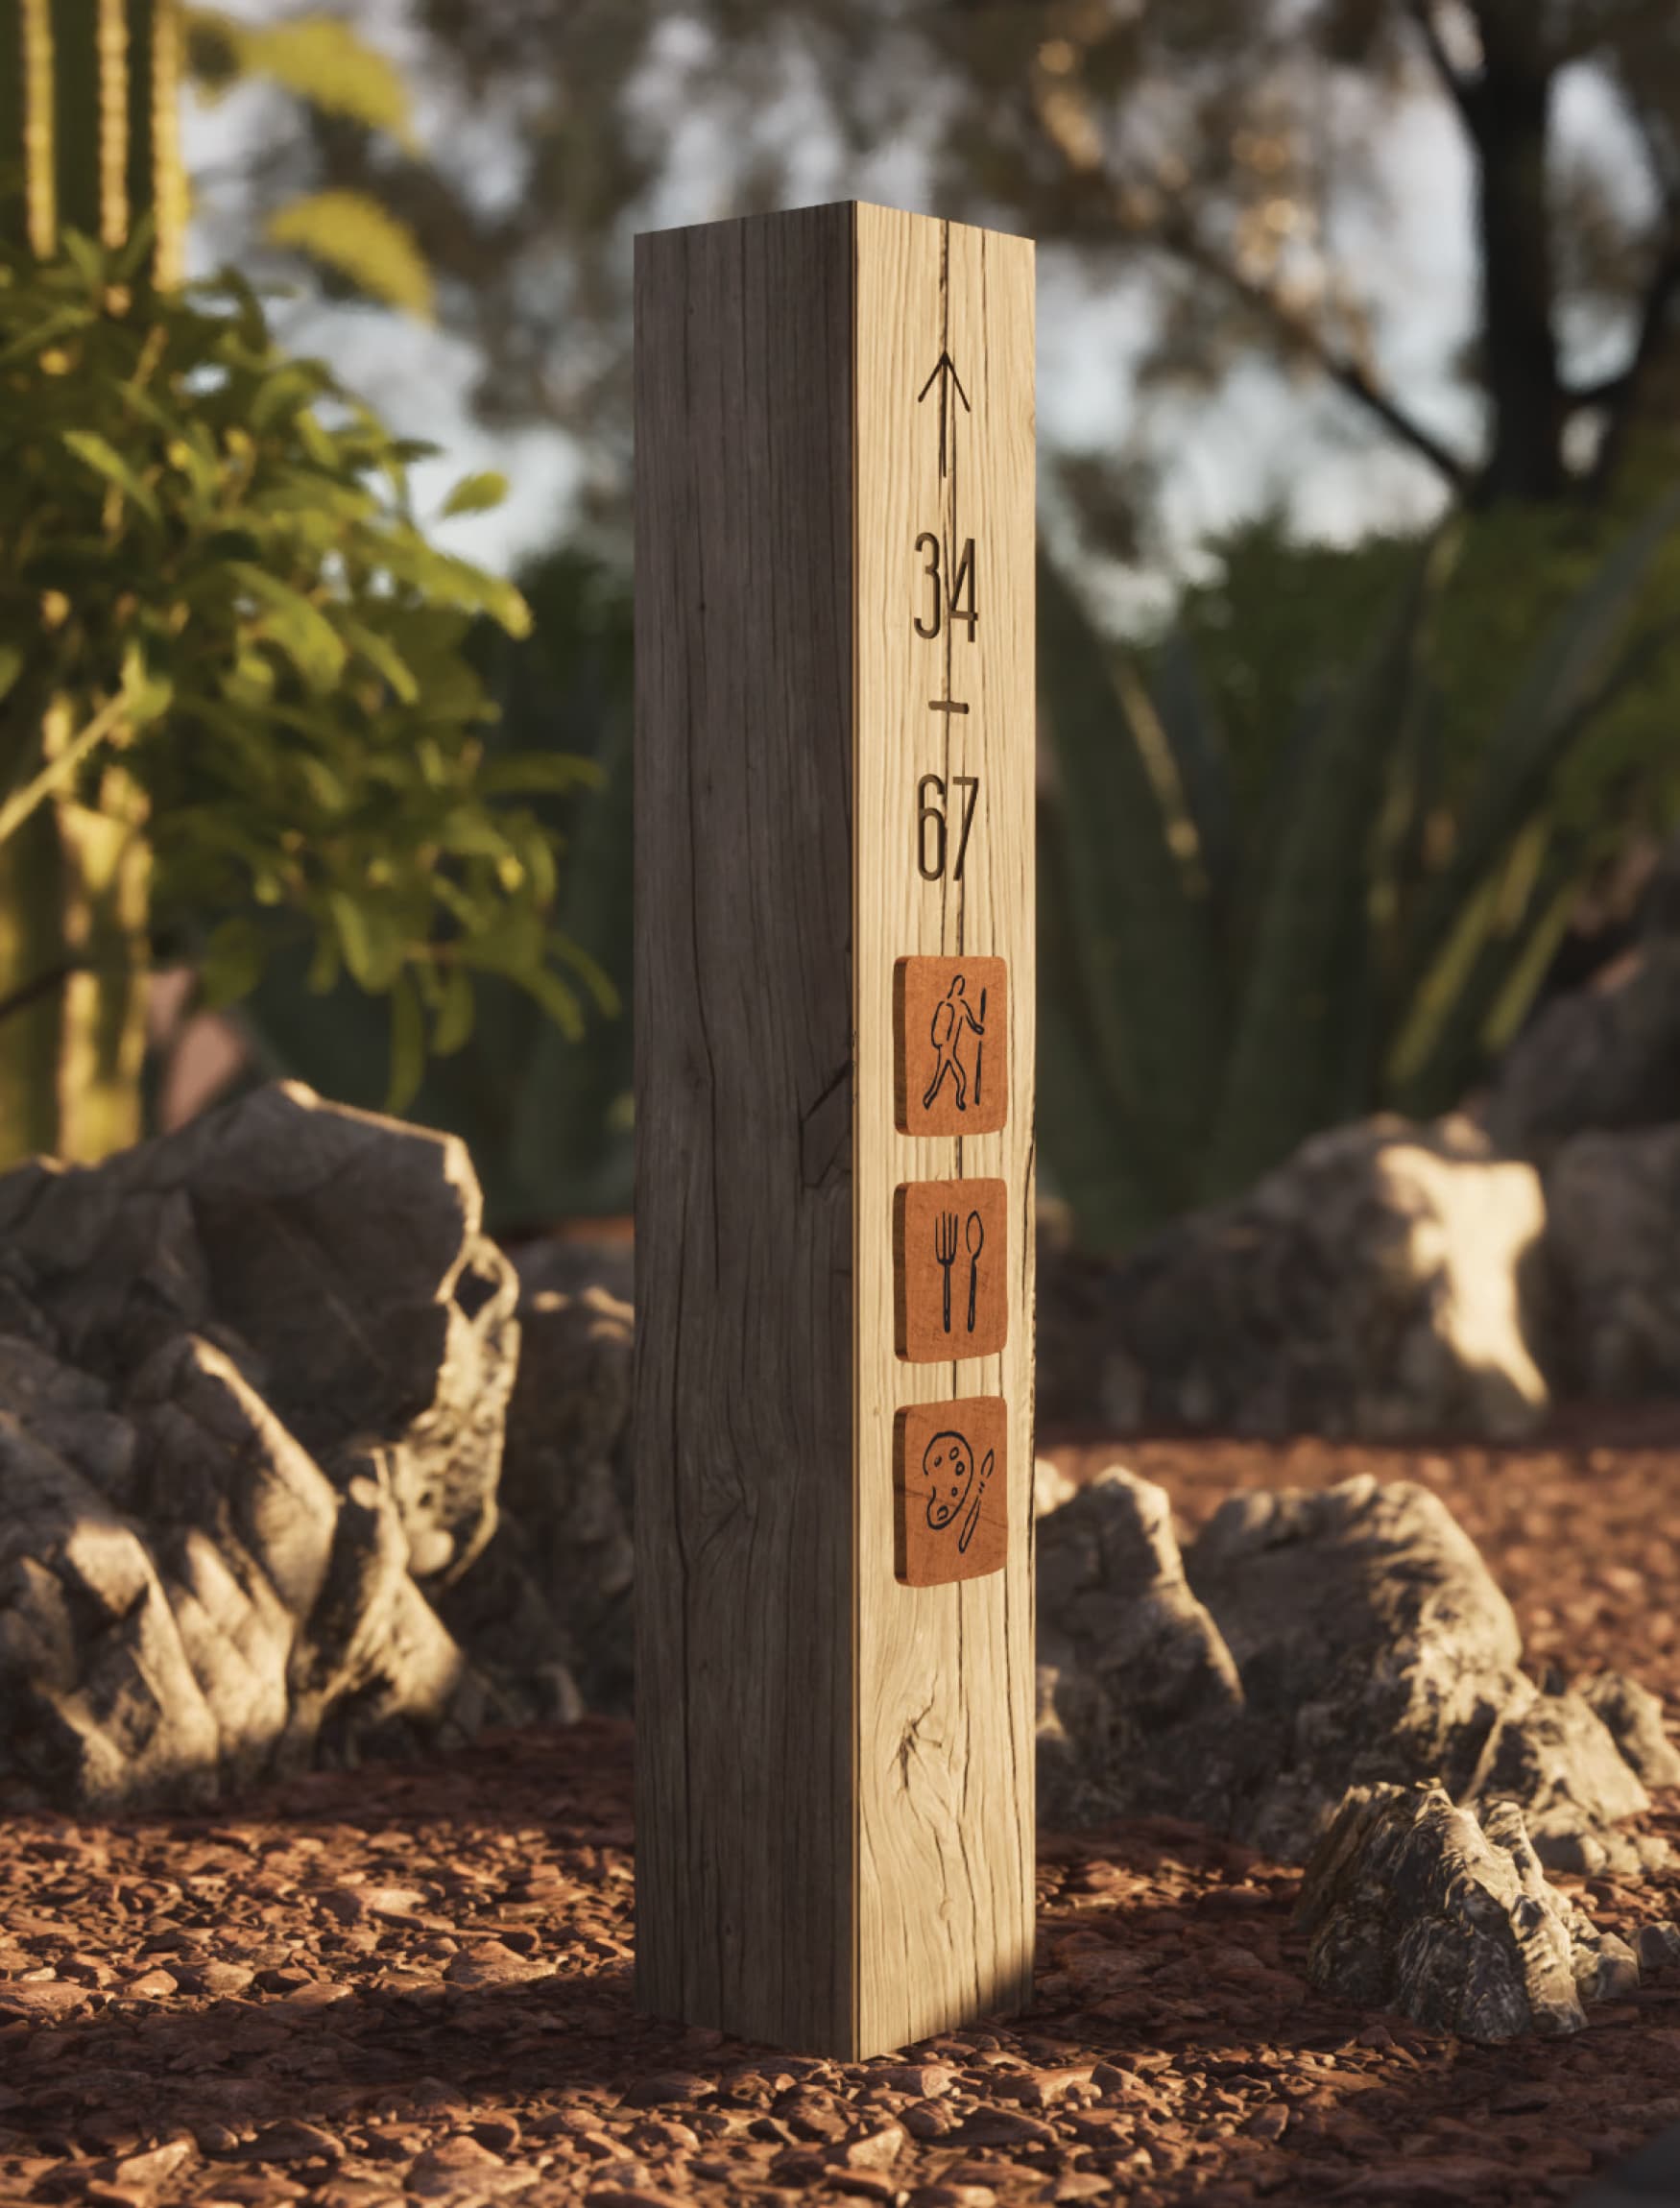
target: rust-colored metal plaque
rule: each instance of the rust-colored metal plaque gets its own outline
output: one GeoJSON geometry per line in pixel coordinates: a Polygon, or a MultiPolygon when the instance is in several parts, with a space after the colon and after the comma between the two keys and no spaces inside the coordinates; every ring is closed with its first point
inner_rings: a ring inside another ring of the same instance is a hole
{"type": "Polygon", "coordinates": [[[894,1227],[896,1350],[908,1361],[928,1362],[994,1354],[1003,1348],[1007,1334],[1007,1184],[999,1178],[901,1184],[895,1193],[894,1227]]]}
{"type": "Polygon", "coordinates": [[[903,1134],[938,1136],[996,1132],[1006,1125],[1008,1087],[1007,1040],[1008,1029],[1007,963],[1002,957],[913,956],[897,959],[894,973],[895,1098],[897,1128],[903,1134]]]}
{"type": "Polygon", "coordinates": [[[1007,1408],[1002,1397],[978,1397],[900,1407],[894,1429],[895,1569],[898,1579],[911,1586],[930,1586],[984,1576],[1001,1569],[1007,1557],[1007,1408]]]}

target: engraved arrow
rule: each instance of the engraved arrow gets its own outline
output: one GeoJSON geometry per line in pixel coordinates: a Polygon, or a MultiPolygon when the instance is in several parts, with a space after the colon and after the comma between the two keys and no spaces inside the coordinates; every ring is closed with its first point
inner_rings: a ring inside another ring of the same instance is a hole
{"type": "Polygon", "coordinates": [[[918,404],[924,399],[937,381],[939,389],[940,453],[940,471],[943,479],[947,472],[948,428],[948,394],[950,387],[954,388],[965,411],[972,411],[949,352],[943,349],[938,361],[918,395],[918,404]]]}

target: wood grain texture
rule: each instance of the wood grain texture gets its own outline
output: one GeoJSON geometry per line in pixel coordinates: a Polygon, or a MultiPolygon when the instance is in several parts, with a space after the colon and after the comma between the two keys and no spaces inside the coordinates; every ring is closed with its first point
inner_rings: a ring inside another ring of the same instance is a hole
{"type": "Polygon", "coordinates": [[[851,204],[654,235],[636,241],[636,1344],[632,1438],[636,1496],[636,2000],[641,2007],[791,2048],[860,2058],[1027,1999],[1033,1944],[1032,1284],[1033,1240],[1033,252],[1026,241],[851,204]],[[1006,1183],[1008,1336],[1000,1354],[931,1365],[901,1362],[894,1347],[893,1191],[902,1183],[970,1177],[1006,1183]],[[1008,960],[1007,1050],[1008,1117],[994,1133],[913,1138],[895,1128],[893,988],[898,958],[977,955],[1008,960]],[[907,1587],[895,1576],[894,1428],[901,1405],[1001,1397],[1009,1524],[1001,1569],[956,1584],[907,1587]],[[917,871],[916,781],[926,773],[981,777],[961,880],[917,871]],[[926,536],[935,532],[946,579],[972,536],[975,618],[927,637],[926,536]],[[948,351],[964,387],[921,389],[948,351]]]}
{"type": "Polygon", "coordinates": [[[842,2048],[853,2033],[851,1247],[851,997],[852,213],[844,205],[645,236],[636,241],[636,1996],[640,2007],[787,2047],[842,2048]]]}
{"type": "Polygon", "coordinates": [[[1034,546],[1033,253],[1030,242],[876,207],[857,208],[856,699],[853,983],[856,995],[855,1244],[858,1759],[858,2038],[866,2047],[895,2047],[1029,1998],[1034,1934],[1034,1705],[1032,1513],[1034,546]],[[904,1587],[894,1577],[893,1428],[899,1406],[929,1400],[934,1371],[947,1373],[950,1399],[1001,1395],[1007,1407],[1010,1536],[1003,1571],[950,1586],[904,1587]],[[893,1348],[893,1192],[900,1182],[999,1176],[1009,1187],[1009,1333],[1003,1352],[937,1368],[900,1361],[893,1348]],[[900,956],[1004,956],[1009,966],[1008,1116],[1000,1132],[946,1139],[903,1136],[894,1127],[893,974],[900,956]],[[915,863],[915,784],[926,772],[981,777],[962,879],[923,880],[915,863]],[[975,539],[974,630],[948,621],[931,640],[916,633],[911,610],[927,614],[919,534],[938,532],[948,578],[968,537],[975,539]],[[950,355],[969,405],[948,394],[946,472],[941,475],[936,387],[917,399],[942,352],[950,355]],[[929,709],[944,699],[969,704],[968,714],[929,709]]]}

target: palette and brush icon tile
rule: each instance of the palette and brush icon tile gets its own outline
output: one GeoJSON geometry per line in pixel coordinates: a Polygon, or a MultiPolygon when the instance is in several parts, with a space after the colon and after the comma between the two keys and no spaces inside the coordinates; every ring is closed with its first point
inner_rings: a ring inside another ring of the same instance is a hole
{"type": "Polygon", "coordinates": [[[905,1585],[927,1586],[984,1576],[1002,1568],[1007,1552],[1006,1404],[1001,1397],[976,1397],[904,1406],[896,1415],[894,1436],[895,1572],[905,1585]]]}

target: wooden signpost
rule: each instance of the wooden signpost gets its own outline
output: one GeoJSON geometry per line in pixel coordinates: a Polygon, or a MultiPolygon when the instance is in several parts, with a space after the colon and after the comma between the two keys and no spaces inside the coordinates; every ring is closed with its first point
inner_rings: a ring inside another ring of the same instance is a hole
{"type": "Polygon", "coordinates": [[[1028,2000],[1034,1945],[1033,1346],[1034,328],[1030,242],[879,207],[845,204],[641,236],[636,243],[636,1998],[641,2008],[798,2051],[863,2058],[1028,2000]]]}

